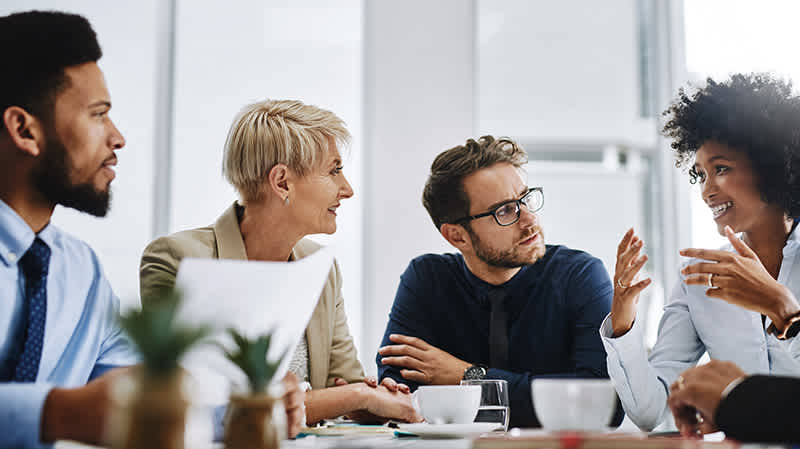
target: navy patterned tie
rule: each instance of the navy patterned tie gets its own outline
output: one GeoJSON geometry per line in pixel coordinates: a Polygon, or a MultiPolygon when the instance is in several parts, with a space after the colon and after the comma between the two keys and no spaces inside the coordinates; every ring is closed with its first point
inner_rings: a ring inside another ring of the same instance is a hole
{"type": "Polygon", "coordinates": [[[42,240],[37,237],[32,245],[19,261],[19,266],[25,275],[25,310],[27,317],[27,326],[24,336],[24,343],[16,365],[13,382],[35,382],[38,373],[42,350],[47,308],[47,297],[46,286],[50,255],[50,249],[42,240]]]}

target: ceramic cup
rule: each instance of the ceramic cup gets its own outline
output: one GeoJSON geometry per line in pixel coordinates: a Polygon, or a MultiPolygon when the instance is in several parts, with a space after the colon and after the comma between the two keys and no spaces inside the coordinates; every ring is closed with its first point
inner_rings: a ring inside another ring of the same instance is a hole
{"type": "Polygon", "coordinates": [[[425,419],[429,424],[463,424],[472,423],[477,414],[481,398],[481,387],[476,385],[469,386],[451,385],[435,385],[433,386],[421,386],[413,393],[412,402],[414,407],[425,419]]]}
{"type": "Polygon", "coordinates": [[[544,429],[549,430],[575,430],[594,431],[606,429],[611,421],[616,403],[616,392],[610,380],[606,379],[533,379],[531,388],[533,402],[536,414],[544,429]]]}

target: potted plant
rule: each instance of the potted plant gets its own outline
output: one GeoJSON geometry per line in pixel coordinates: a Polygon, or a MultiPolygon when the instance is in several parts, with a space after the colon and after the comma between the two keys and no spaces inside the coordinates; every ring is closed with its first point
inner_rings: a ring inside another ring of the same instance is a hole
{"type": "Polygon", "coordinates": [[[119,317],[121,326],[139,351],[142,361],[115,389],[113,396],[114,406],[117,412],[112,421],[113,429],[111,439],[114,446],[126,449],[180,449],[184,448],[186,418],[188,406],[184,385],[185,374],[178,364],[181,357],[194,345],[210,333],[210,327],[179,326],[174,320],[181,300],[181,293],[177,289],[161,292],[160,297],[145,301],[149,305],[139,310],[133,310],[119,317]]]}
{"type": "Polygon", "coordinates": [[[273,419],[273,410],[279,398],[269,393],[268,387],[285,353],[275,362],[270,362],[267,358],[272,334],[261,335],[251,340],[233,329],[228,329],[236,348],[231,351],[223,348],[227,357],[244,372],[248,380],[248,391],[242,394],[235,392],[231,393],[225,420],[225,448],[230,449],[273,449],[279,447],[280,437],[273,419]]]}

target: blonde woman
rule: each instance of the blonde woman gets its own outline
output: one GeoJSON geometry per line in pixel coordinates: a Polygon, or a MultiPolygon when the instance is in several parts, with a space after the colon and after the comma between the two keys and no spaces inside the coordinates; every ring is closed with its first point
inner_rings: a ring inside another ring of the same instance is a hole
{"type": "MultiPolygon", "coordinates": [[[[154,240],[144,251],[140,267],[141,295],[145,306],[156,291],[173,286],[180,260],[185,257],[197,257],[267,261],[294,261],[313,253],[320,246],[304,237],[310,234],[335,233],[337,211],[342,201],[353,196],[353,191],[344,174],[339,148],[349,143],[350,135],[341,119],[331,112],[299,101],[269,100],[246,106],[233,121],[224,149],[223,174],[241,196],[210,226],[180,232],[154,240]]],[[[303,339],[294,355],[290,370],[312,387],[305,395],[306,422],[311,423],[345,414],[359,420],[392,419],[406,421],[420,421],[411,404],[407,388],[390,380],[378,386],[374,379],[365,379],[347,323],[341,291],[341,273],[335,261],[303,339]]]]}

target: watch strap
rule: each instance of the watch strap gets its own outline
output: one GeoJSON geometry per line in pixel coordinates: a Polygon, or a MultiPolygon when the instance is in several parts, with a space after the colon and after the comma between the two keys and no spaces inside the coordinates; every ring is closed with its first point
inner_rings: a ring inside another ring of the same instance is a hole
{"type": "Polygon", "coordinates": [[[787,319],[786,323],[784,324],[783,329],[779,331],[773,321],[767,329],[767,332],[773,334],[778,340],[784,340],[795,337],[800,331],[800,311],[787,319]]]}

